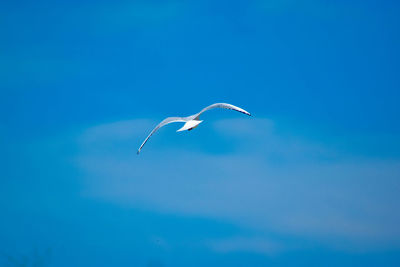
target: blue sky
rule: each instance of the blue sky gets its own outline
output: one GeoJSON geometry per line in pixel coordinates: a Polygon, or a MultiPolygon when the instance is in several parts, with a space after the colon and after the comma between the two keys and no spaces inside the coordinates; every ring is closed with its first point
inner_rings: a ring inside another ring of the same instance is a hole
{"type": "Polygon", "coordinates": [[[328,1],[260,0],[256,1],[45,1],[1,2],[0,7],[0,143],[2,148],[0,170],[0,263],[15,266],[24,262],[45,266],[341,266],[398,266],[400,262],[400,217],[399,213],[400,163],[399,89],[400,5],[397,1],[328,1]],[[214,102],[227,102],[240,106],[253,114],[252,118],[225,110],[213,110],[203,115],[204,122],[192,132],[175,133],[180,125],[169,125],[152,137],[138,157],[135,152],[152,127],[167,116],[189,115],[214,102]]]}

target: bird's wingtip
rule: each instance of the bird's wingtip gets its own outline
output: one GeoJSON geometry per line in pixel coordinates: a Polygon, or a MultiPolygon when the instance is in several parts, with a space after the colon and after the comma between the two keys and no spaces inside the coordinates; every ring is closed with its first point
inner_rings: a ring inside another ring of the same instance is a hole
{"type": "Polygon", "coordinates": [[[136,154],[139,155],[140,151],[138,150],[136,154]]]}

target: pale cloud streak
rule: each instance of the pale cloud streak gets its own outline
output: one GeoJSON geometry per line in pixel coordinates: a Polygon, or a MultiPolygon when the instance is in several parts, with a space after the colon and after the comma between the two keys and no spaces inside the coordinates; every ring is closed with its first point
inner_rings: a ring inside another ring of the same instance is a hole
{"type": "MultiPolygon", "coordinates": [[[[397,193],[400,188],[400,163],[396,160],[373,160],[344,157],[326,160],[328,155],[339,153],[296,137],[283,137],[278,135],[273,122],[266,119],[245,120],[232,119],[216,122],[212,130],[217,135],[224,135],[240,148],[228,154],[210,154],[207,149],[192,151],[181,149],[170,143],[155,150],[153,146],[149,146],[147,151],[138,157],[134,152],[138,141],[154,122],[147,120],[122,121],[88,128],[78,139],[81,149],[76,158],[76,162],[85,175],[87,185],[83,195],[116,203],[176,214],[203,216],[227,221],[261,233],[270,232],[316,239],[325,245],[346,249],[366,249],[370,247],[400,244],[400,232],[397,226],[400,222],[400,216],[394,211],[398,209],[399,198],[397,193]]],[[[214,248],[225,250],[243,249],[236,242],[216,243],[214,248]]],[[[267,250],[269,241],[248,241],[248,249],[267,250]]],[[[173,137],[177,134],[173,130],[159,133],[157,139],[173,137]]]]}

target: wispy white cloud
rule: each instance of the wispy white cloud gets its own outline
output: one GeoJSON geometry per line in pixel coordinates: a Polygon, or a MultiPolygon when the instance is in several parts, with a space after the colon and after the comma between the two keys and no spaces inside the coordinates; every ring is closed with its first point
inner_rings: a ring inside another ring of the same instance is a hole
{"type": "MultiPolygon", "coordinates": [[[[86,195],[126,205],[145,207],[159,211],[188,215],[197,215],[226,220],[262,233],[271,231],[287,235],[294,235],[318,240],[322,243],[344,249],[366,249],[371,247],[400,244],[399,215],[395,212],[398,208],[399,199],[397,193],[400,188],[400,162],[393,160],[360,159],[347,157],[326,160],[326,156],[336,152],[293,136],[284,137],[277,134],[275,125],[269,120],[263,119],[245,121],[240,119],[217,122],[214,126],[215,135],[225,133],[227,138],[237,138],[231,144],[247,148],[244,153],[237,150],[229,154],[209,154],[207,149],[192,151],[177,149],[171,142],[155,151],[150,145],[146,153],[138,157],[134,152],[137,145],[152,123],[145,120],[123,121],[89,128],[78,138],[82,144],[76,162],[84,172],[87,183],[86,195]]],[[[215,248],[230,250],[241,249],[268,250],[268,244],[261,240],[250,240],[245,247],[240,247],[238,239],[234,242],[216,243],[215,248]]],[[[176,133],[162,132],[163,138],[169,138],[176,133]]]]}
{"type": "Polygon", "coordinates": [[[336,157],[337,152],[318,143],[302,139],[293,135],[290,136],[278,133],[273,121],[268,119],[259,118],[250,120],[244,119],[234,119],[220,120],[215,122],[214,125],[216,131],[226,136],[232,136],[240,147],[241,154],[246,153],[252,154],[256,153],[269,160],[282,161],[288,162],[289,161],[296,161],[296,162],[315,159],[326,159],[336,157]]]}
{"type": "Polygon", "coordinates": [[[142,119],[144,120],[129,120],[114,122],[106,124],[97,125],[89,128],[83,131],[83,132],[79,137],[79,143],[82,145],[87,145],[96,142],[106,142],[125,141],[133,139],[138,137],[143,134],[143,128],[149,128],[153,126],[150,120],[142,119]]]}

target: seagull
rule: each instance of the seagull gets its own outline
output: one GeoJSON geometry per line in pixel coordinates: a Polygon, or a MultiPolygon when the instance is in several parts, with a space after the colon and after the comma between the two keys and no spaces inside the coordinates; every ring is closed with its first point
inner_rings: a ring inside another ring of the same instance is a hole
{"type": "Polygon", "coordinates": [[[224,103],[215,103],[204,108],[199,112],[193,115],[192,115],[185,117],[169,117],[160,122],[150,133],[140,146],[137,152],[137,154],[139,154],[141,150],[148,140],[157,130],[166,125],[171,123],[178,122],[185,122],[185,124],[181,128],[176,131],[178,132],[188,130],[188,131],[192,130],[198,126],[198,125],[203,121],[199,119],[201,114],[205,112],[206,111],[216,108],[221,108],[233,110],[243,113],[249,116],[251,116],[251,114],[245,110],[236,106],[230,104],[224,103]]]}

